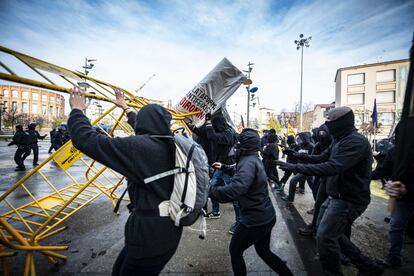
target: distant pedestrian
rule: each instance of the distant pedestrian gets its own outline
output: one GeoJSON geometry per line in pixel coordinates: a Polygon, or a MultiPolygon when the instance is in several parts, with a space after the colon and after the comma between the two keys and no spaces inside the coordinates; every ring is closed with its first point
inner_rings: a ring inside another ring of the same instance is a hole
{"type": "Polygon", "coordinates": [[[28,132],[30,136],[30,140],[31,140],[30,146],[33,151],[33,166],[37,166],[38,164],[38,156],[39,152],[38,139],[44,140],[43,139],[48,135],[46,134],[42,136],[39,133],[36,129],[36,124],[34,123],[32,123],[28,125],[28,132]]]}
{"type": "Polygon", "coordinates": [[[23,171],[26,169],[24,163],[24,161],[30,154],[31,149],[30,144],[30,138],[29,133],[23,130],[23,126],[21,125],[17,125],[16,128],[16,132],[13,137],[11,142],[7,146],[17,145],[17,149],[14,156],[14,161],[16,162],[17,166],[15,170],[16,171],[23,171]]]}
{"type": "Polygon", "coordinates": [[[54,146],[54,142],[57,131],[56,128],[53,128],[51,132],[50,133],[50,143],[51,143],[50,147],[48,151],[49,154],[53,152],[52,151],[54,148],[56,152],[56,150],[54,146]]]}
{"type": "Polygon", "coordinates": [[[210,197],[222,203],[238,201],[240,204],[240,221],[237,225],[231,240],[229,249],[231,257],[231,261],[234,275],[246,275],[246,265],[243,256],[245,250],[254,245],[257,253],[262,260],[275,271],[278,275],[287,276],[293,275],[283,260],[282,260],[270,250],[271,233],[276,221],[276,216],[274,208],[268,193],[267,177],[262,163],[258,156],[258,152],[260,148],[260,137],[256,131],[252,129],[244,129],[239,136],[239,144],[236,150],[236,166],[231,166],[220,163],[214,163],[213,165],[216,169],[224,171],[230,174],[234,174],[230,182],[225,186],[211,186],[210,197]]]}

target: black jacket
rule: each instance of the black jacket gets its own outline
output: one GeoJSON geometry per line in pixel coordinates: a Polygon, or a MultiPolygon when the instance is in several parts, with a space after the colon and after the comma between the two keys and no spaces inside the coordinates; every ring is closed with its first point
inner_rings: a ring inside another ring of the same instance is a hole
{"type": "Polygon", "coordinates": [[[308,175],[316,175],[327,176],[327,184],[326,188],[327,194],[333,197],[338,198],[357,204],[364,205],[368,205],[370,201],[370,185],[372,165],[372,153],[370,145],[367,139],[355,130],[353,130],[342,138],[335,140],[330,148],[326,150],[319,156],[309,156],[309,162],[317,163],[319,164],[299,164],[295,165],[295,171],[308,175]]]}
{"type": "Polygon", "coordinates": [[[137,115],[133,112],[128,113],[128,122],[133,123],[137,135],[123,138],[111,138],[95,131],[82,111],[75,109],[70,114],[68,125],[72,138],[72,142],[75,147],[97,161],[111,168],[128,178],[128,192],[133,208],[125,227],[125,245],[129,256],[136,258],[150,258],[163,255],[177,248],[182,232],[182,227],[175,227],[170,216],[158,216],[158,207],[160,203],[169,199],[173,188],[174,180],[173,176],[163,178],[148,184],[144,184],[144,179],[153,175],[175,168],[175,146],[173,141],[164,139],[150,137],[150,135],[171,135],[170,128],[171,115],[159,105],[151,104],[142,108],[137,115]]]}
{"type": "MultiPolygon", "coordinates": [[[[220,202],[229,202],[238,201],[241,213],[241,223],[247,227],[261,226],[270,223],[275,217],[275,211],[268,193],[267,177],[262,163],[258,156],[258,152],[260,144],[260,139],[256,132],[257,138],[256,147],[248,151],[243,152],[236,166],[225,166],[224,170],[230,174],[234,173],[231,183],[225,186],[221,186],[211,187],[210,196],[220,202]]],[[[242,142],[246,132],[242,132],[239,137],[242,142]]]]}
{"type": "Polygon", "coordinates": [[[215,161],[215,157],[213,151],[213,145],[212,141],[208,139],[207,134],[207,129],[205,125],[202,126],[197,128],[196,127],[191,130],[197,135],[197,136],[195,140],[198,144],[200,144],[203,149],[205,152],[208,159],[208,164],[210,165],[214,163],[215,161]]]}
{"type": "Polygon", "coordinates": [[[47,136],[45,135],[41,136],[37,130],[32,130],[30,129],[26,131],[29,133],[29,134],[31,142],[31,144],[36,144],[38,143],[38,139],[44,140],[43,139],[47,136]]]}
{"type": "Polygon", "coordinates": [[[16,145],[20,148],[21,147],[26,147],[30,145],[31,143],[30,137],[28,132],[27,131],[19,130],[17,130],[12,139],[12,143],[11,141],[7,146],[16,145]]]}
{"type": "Polygon", "coordinates": [[[212,142],[211,153],[212,157],[214,158],[214,162],[220,162],[224,164],[234,164],[235,160],[229,154],[231,148],[235,145],[236,141],[236,133],[225,121],[219,123],[223,125],[221,125],[217,128],[210,126],[206,126],[206,135],[208,140],[212,142]]]}

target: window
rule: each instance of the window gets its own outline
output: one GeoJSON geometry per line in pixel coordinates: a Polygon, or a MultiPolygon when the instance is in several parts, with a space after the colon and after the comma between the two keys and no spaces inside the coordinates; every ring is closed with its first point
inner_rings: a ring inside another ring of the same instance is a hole
{"type": "Polygon", "coordinates": [[[37,103],[32,103],[32,109],[31,113],[33,114],[37,114],[38,112],[37,103]]]}
{"type": "Polygon", "coordinates": [[[28,103],[27,102],[23,102],[22,105],[22,112],[24,113],[28,113],[28,103]]]}
{"type": "Polygon", "coordinates": [[[42,101],[42,102],[46,102],[47,100],[47,95],[42,94],[42,99],[41,97],[42,101]]]}
{"type": "Polygon", "coordinates": [[[59,107],[56,107],[56,112],[55,116],[58,117],[60,116],[60,111],[59,107]]]}
{"type": "Polygon", "coordinates": [[[17,112],[17,102],[13,101],[12,104],[12,110],[13,112],[17,112]]]}
{"type": "Polygon", "coordinates": [[[377,71],[376,74],[376,82],[391,82],[395,81],[395,70],[393,69],[394,70],[377,71]]]}
{"type": "Polygon", "coordinates": [[[14,98],[18,98],[19,96],[19,91],[15,90],[13,90],[12,93],[12,97],[14,98]]]}
{"type": "Polygon", "coordinates": [[[52,116],[53,116],[53,106],[49,106],[49,115],[52,116]]]}
{"type": "Polygon", "coordinates": [[[364,95],[363,93],[360,93],[356,94],[348,94],[347,103],[350,105],[363,105],[364,103],[364,95]]]}
{"type": "Polygon", "coordinates": [[[3,96],[7,98],[8,96],[9,98],[9,90],[3,90],[3,96]]]}
{"type": "Polygon", "coordinates": [[[43,104],[42,107],[42,115],[46,115],[47,113],[47,106],[43,104]]]}
{"type": "Polygon", "coordinates": [[[8,107],[8,101],[4,101],[3,104],[3,106],[0,106],[0,107],[5,108],[2,110],[7,111],[8,107]]]}
{"type": "Polygon", "coordinates": [[[376,95],[377,103],[395,103],[395,91],[386,91],[382,92],[377,92],[376,95]]]}
{"type": "Polygon", "coordinates": [[[378,122],[385,126],[392,126],[394,123],[395,118],[395,114],[392,112],[384,112],[382,113],[378,113],[378,122]]]}
{"type": "Polygon", "coordinates": [[[365,73],[360,73],[358,74],[351,74],[347,76],[347,84],[350,85],[355,85],[364,84],[365,82],[365,73]]]}
{"type": "Polygon", "coordinates": [[[50,95],[49,100],[52,105],[55,101],[55,98],[52,96],[51,97],[50,95]]]}
{"type": "Polygon", "coordinates": [[[38,99],[38,94],[36,93],[32,93],[32,99],[33,101],[37,101],[38,99]]]}
{"type": "Polygon", "coordinates": [[[29,92],[25,91],[23,91],[22,94],[22,99],[28,99],[28,96],[29,92]]]}

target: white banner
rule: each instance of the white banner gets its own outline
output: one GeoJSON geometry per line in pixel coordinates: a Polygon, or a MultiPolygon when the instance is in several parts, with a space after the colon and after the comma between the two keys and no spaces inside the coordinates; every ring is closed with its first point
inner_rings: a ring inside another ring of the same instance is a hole
{"type": "Polygon", "coordinates": [[[196,125],[203,121],[205,114],[210,113],[212,114],[222,107],[225,108],[225,104],[226,102],[240,86],[246,78],[245,75],[228,60],[224,58],[189,92],[175,107],[176,110],[181,113],[196,112],[200,112],[199,114],[195,115],[191,118],[196,125]]]}

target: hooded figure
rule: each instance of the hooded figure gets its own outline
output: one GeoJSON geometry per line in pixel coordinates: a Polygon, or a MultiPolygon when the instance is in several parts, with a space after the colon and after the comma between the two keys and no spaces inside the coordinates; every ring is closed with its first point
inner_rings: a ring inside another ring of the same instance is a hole
{"type": "Polygon", "coordinates": [[[38,165],[38,152],[39,154],[38,139],[44,140],[43,139],[47,136],[45,135],[41,136],[37,130],[36,129],[36,124],[34,123],[30,123],[28,126],[28,131],[30,138],[30,144],[31,148],[33,151],[33,164],[34,166],[38,165]]]}
{"type": "Polygon", "coordinates": [[[235,145],[236,141],[236,134],[234,130],[228,125],[225,119],[222,115],[217,115],[212,118],[211,123],[212,124],[206,123],[206,134],[209,140],[212,141],[212,154],[215,162],[219,162],[227,164],[233,164],[234,160],[229,154],[231,148],[235,145]]]}
{"type": "Polygon", "coordinates": [[[125,227],[125,247],[121,252],[114,266],[113,275],[129,275],[128,273],[136,275],[158,274],[173,255],[178,245],[182,232],[182,227],[176,227],[169,216],[166,205],[171,195],[174,183],[174,176],[165,177],[148,184],[143,183],[145,178],[173,169],[175,165],[175,145],[173,139],[151,137],[151,135],[172,135],[170,129],[171,116],[162,106],[151,104],[143,107],[138,113],[128,112],[128,122],[134,127],[136,135],[122,138],[112,138],[94,131],[87,117],[78,109],[73,109],[68,120],[68,127],[72,137],[72,142],[75,147],[93,159],[127,177],[128,183],[128,192],[131,202],[129,208],[131,213],[125,227]]]}
{"type": "Polygon", "coordinates": [[[265,170],[268,178],[270,179],[278,185],[279,185],[279,178],[275,163],[279,158],[279,152],[277,142],[278,140],[276,135],[270,133],[268,136],[268,143],[263,150],[262,155],[263,159],[262,159],[265,170]]]}
{"type": "Polygon", "coordinates": [[[321,263],[325,273],[329,275],[341,275],[340,251],[346,255],[358,269],[360,273],[378,273],[374,275],[381,275],[383,268],[367,257],[355,246],[344,233],[351,228],[353,223],[366,209],[370,201],[370,187],[372,163],[372,153],[370,144],[364,136],[356,131],[354,124],[354,115],[351,108],[344,106],[331,109],[328,114],[326,125],[334,138],[330,151],[326,150],[313,161],[316,164],[282,164],[281,169],[309,175],[315,175],[326,176],[326,192],[329,196],[322,205],[319,213],[317,231],[317,245],[321,263]]]}
{"type": "Polygon", "coordinates": [[[243,258],[243,252],[249,247],[254,244],[257,252],[262,259],[275,271],[280,275],[293,275],[282,260],[270,251],[270,238],[272,229],[276,221],[275,211],[268,193],[267,177],[262,163],[259,158],[258,153],[260,146],[260,138],[257,132],[252,129],[244,129],[239,136],[239,142],[237,150],[238,161],[236,167],[232,167],[218,163],[214,164],[216,168],[228,171],[229,174],[234,174],[231,183],[225,186],[211,186],[210,197],[215,199],[222,203],[235,201],[236,200],[240,202],[241,214],[241,219],[235,230],[230,243],[230,252],[233,271],[235,275],[246,275],[246,267],[243,258]]]}

